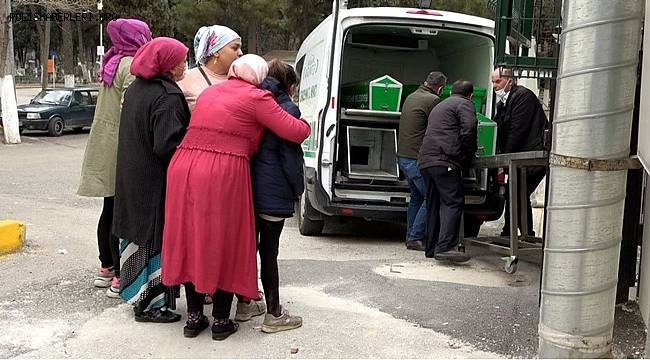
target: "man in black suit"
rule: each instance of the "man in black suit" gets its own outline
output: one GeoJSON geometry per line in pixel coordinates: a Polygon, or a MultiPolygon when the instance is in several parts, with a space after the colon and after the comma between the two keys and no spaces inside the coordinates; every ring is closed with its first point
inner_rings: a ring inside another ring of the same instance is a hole
{"type": "MultiPolygon", "coordinates": [[[[497,99],[495,122],[497,123],[497,152],[502,154],[509,153],[544,150],[544,133],[548,126],[548,121],[540,102],[537,96],[527,88],[518,85],[511,69],[501,67],[494,70],[492,74],[492,83],[497,99]]],[[[523,235],[535,236],[533,229],[532,209],[530,200],[530,196],[545,176],[546,168],[528,168],[526,172],[527,188],[527,216],[528,234],[523,235]]],[[[510,232],[509,200],[506,191],[506,200],[505,223],[501,236],[509,236],[510,232]]],[[[518,224],[525,220],[520,218],[518,224]]]]}

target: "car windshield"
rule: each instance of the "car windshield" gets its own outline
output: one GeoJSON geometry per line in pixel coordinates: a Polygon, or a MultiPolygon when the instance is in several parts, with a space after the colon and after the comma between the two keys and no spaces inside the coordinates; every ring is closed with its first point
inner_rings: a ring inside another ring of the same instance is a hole
{"type": "Polygon", "coordinates": [[[70,100],[70,91],[64,90],[43,90],[33,99],[33,103],[41,104],[58,105],[67,105],[70,100]]]}

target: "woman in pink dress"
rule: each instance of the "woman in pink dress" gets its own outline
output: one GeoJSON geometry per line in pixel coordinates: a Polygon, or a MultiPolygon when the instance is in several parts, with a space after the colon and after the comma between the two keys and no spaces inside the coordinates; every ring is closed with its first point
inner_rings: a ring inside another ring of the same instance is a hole
{"type": "Polygon", "coordinates": [[[265,129],[269,129],[282,138],[299,143],[309,136],[310,128],[307,123],[288,114],[277,105],[271,93],[257,87],[267,75],[268,67],[265,61],[257,55],[245,55],[232,64],[227,82],[207,88],[201,95],[194,109],[187,134],[171,161],[168,172],[165,223],[162,255],[163,283],[167,285],[185,284],[188,306],[188,320],[184,329],[185,337],[195,337],[209,325],[208,319],[203,315],[203,293],[213,294],[213,315],[215,319],[212,329],[212,338],[221,341],[237,330],[237,324],[229,319],[233,293],[253,299],[258,294],[257,277],[255,227],[249,159],[257,150],[265,129]]]}

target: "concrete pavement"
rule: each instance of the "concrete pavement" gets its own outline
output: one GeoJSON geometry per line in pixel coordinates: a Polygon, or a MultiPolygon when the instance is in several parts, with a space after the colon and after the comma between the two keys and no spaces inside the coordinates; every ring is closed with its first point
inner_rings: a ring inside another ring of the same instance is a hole
{"type": "MultiPolygon", "coordinates": [[[[104,290],[91,286],[97,264],[96,225],[102,200],[75,196],[87,133],[67,135],[52,139],[38,132],[26,132],[21,145],[0,147],[0,218],[16,218],[27,222],[27,239],[24,251],[0,259],[0,358],[25,357],[29,358],[148,357],[193,358],[214,357],[249,358],[319,357],[352,358],[468,358],[535,357],[537,342],[539,257],[521,261],[516,276],[504,274],[500,257],[477,248],[470,249],[476,257],[465,266],[440,265],[417,252],[405,250],[402,240],[403,227],[355,220],[327,225],[324,237],[300,237],[293,219],[288,222],[282,237],[280,253],[281,299],[287,310],[304,317],[304,326],[297,330],[270,335],[259,332],[261,317],[242,324],[238,333],[223,342],[212,341],[208,331],[195,339],[182,338],[182,323],[164,325],[135,323],[129,306],[105,296],[104,290]]],[[[634,357],[639,348],[635,340],[639,335],[624,327],[632,339],[618,354],[634,357]]],[[[498,223],[485,226],[481,232],[495,234],[501,228],[498,223]]],[[[627,323],[635,324],[633,311],[624,313],[627,323]]],[[[184,297],[179,300],[179,312],[185,313],[184,297]]]]}

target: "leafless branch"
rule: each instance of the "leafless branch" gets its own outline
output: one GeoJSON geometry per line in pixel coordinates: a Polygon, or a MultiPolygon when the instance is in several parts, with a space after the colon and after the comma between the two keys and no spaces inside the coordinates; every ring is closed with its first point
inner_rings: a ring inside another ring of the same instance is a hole
{"type": "Polygon", "coordinates": [[[74,12],[91,11],[97,11],[96,0],[15,0],[11,3],[16,6],[37,6],[48,11],[74,12]]]}

